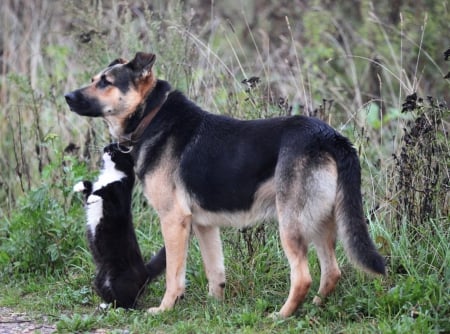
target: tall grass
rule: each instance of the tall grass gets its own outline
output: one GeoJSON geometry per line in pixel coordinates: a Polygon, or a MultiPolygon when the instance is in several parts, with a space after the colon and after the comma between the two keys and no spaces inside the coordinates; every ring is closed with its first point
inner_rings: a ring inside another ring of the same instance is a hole
{"type": "MultiPolygon", "coordinates": [[[[77,180],[95,175],[101,147],[110,140],[106,127],[99,119],[85,119],[71,113],[65,104],[62,94],[88,82],[91,76],[116,57],[130,58],[139,50],[157,53],[155,72],[207,110],[244,119],[302,114],[323,118],[353,140],[361,158],[365,206],[373,237],[387,259],[390,276],[384,280],[370,281],[350,269],[340,248],[338,254],[344,269],[343,281],[323,311],[305,305],[300,318],[280,325],[285,330],[337,331],[359,332],[348,323],[358,320],[369,330],[410,331],[416,324],[438,330],[449,328],[443,319],[449,315],[447,290],[450,275],[444,264],[449,262],[449,196],[448,97],[448,82],[442,78],[448,67],[444,62],[443,53],[450,42],[448,36],[439,33],[449,14],[444,2],[432,1],[420,10],[403,6],[395,16],[389,6],[372,6],[369,1],[354,2],[349,11],[323,1],[281,6],[272,0],[248,2],[244,7],[232,2],[227,5],[202,1],[155,1],[150,5],[138,2],[65,2],[8,0],[1,2],[0,123],[0,186],[0,279],[11,286],[21,274],[66,277],[73,285],[55,288],[67,309],[71,303],[91,305],[97,301],[94,296],[80,291],[89,282],[92,266],[85,245],[81,202],[71,194],[70,188],[77,180]],[[418,94],[413,104],[402,105],[414,93],[418,94]]],[[[209,318],[214,327],[245,331],[260,326],[261,331],[274,329],[260,316],[274,311],[286,295],[289,274],[276,232],[276,225],[271,224],[242,231],[225,230],[223,234],[228,275],[227,304],[204,304],[206,282],[196,241],[192,241],[188,275],[191,304],[181,304],[181,310],[193,308],[192,319],[209,318]]],[[[146,203],[138,186],[133,207],[139,241],[145,256],[160,247],[162,241],[156,216],[146,203]]],[[[96,327],[99,323],[143,329],[136,322],[135,314],[125,316],[110,312],[104,319],[61,317],[59,326],[67,331],[77,326],[96,327]]],[[[177,313],[146,321],[146,326],[158,326],[165,331],[189,331],[190,326],[177,313]],[[163,324],[166,320],[173,325],[172,330],[163,324]]],[[[151,287],[145,304],[158,304],[164,285],[161,281],[151,287]]],[[[317,282],[319,270],[316,257],[311,253],[311,271],[317,282]]],[[[194,328],[202,328],[201,320],[196,320],[194,328]]]]}

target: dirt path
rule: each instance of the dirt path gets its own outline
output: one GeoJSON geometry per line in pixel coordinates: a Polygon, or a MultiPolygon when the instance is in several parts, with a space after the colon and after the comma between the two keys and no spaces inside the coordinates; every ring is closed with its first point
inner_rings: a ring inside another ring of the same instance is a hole
{"type": "MultiPolygon", "coordinates": [[[[46,316],[42,316],[41,319],[34,318],[24,313],[20,313],[12,309],[5,307],[0,307],[0,334],[47,334],[56,333],[56,326],[50,323],[50,321],[46,316]]],[[[95,334],[104,334],[109,331],[106,329],[97,329],[86,333],[95,334]]],[[[117,332],[124,334],[129,334],[129,330],[120,330],[117,332]]]]}
{"type": "Polygon", "coordinates": [[[47,317],[43,316],[42,319],[34,319],[30,317],[23,313],[19,313],[11,309],[4,307],[0,307],[0,334],[28,334],[35,333],[48,334],[56,332],[56,326],[49,324],[47,317]]]}

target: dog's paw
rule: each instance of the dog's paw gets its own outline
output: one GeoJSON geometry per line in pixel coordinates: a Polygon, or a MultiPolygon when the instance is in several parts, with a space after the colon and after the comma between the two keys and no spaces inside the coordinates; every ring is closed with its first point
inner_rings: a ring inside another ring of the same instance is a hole
{"type": "Polygon", "coordinates": [[[268,314],[268,318],[274,320],[279,320],[284,318],[280,315],[280,313],[278,312],[271,312],[273,313],[268,314]]]}
{"type": "Polygon", "coordinates": [[[280,311],[275,311],[267,315],[268,318],[274,321],[281,321],[287,319],[289,316],[283,314],[280,309],[280,311]]]}
{"type": "Polygon", "coordinates": [[[321,306],[323,303],[322,297],[318,295],[316,295],[313,300],[313,304],[317,306],[321,306]]]}
{"type": "Polygon", "coordinates": [[[86,189],[83,181],[79,181],[81,182],[76,183],[73,188],[73,191],[76,192],[82,192],[86,189]]]}
{"type": "Polygon", "coordinates": [[[148,309],[147,308],[147,312],[151,314],[157,314],[161,313],[165,311],[165,309],[161,307],[152,307],[148,309]]]}
{"type": "Polygon", "coordinates": [[[95,195],[90,195],[87,199],[86,203],[88,204],[92,204],[100,201],[103,199],[99,196],[95,195]]]}

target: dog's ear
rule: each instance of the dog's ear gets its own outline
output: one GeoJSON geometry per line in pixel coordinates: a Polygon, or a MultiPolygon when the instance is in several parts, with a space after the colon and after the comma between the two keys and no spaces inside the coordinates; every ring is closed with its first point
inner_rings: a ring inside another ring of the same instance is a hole
{"type": "Polygon", "coordinates": [[[145,77],[152,72],[151,71],[151,70],[156,58],[155,54],[149,53],[137,52],[134,59],[128,63],[128,66],[140,77],[145,77]]]}
{"type": "Polygon", "coordinates": [[[109,67],[119,64],[123,64],[127,63],[127,60],[126,60],[122,58],[117,58],[119,59],[116,59],[107,66],[109,67]]]}

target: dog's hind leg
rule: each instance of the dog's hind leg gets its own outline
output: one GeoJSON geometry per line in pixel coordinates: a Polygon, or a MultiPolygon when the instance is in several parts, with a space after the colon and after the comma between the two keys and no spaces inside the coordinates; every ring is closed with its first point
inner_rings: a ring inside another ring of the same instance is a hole
{"type": "Polygon", "coordinates": [[[320,286],[318,291],[318,295],[314,297],[313,302],[314,304],[319,305],[323,302],[323,299],[327,297],[335,288],[341,276],[341,273],[339,269],[335,254],[336,234],[337,233],[334,219],[330,219],[323,224],[321,229],[318,234],[313,240],[316,249],[320,264],[321,271],[320,286]]]}
{"type": "Polygon", "coordinates": [[[219,299],[223,299],[225,283],[225,271],[222,245],[220,235],[220,228],[213,226],[203,226],[194,224],[193,227],[195,235],[197,236],[202,256],[209,287],[209,295],[219,299]]]}
{"type": "Polygon", "coordinates": [[[312,281],[308,266],[307,251],[308,253],[308,243],[300,236],[295,234],[295,233],[280,222],[280,236],[282,245],[290,266],[290,289],[288,297],[285,303],[279,312],[281,317],[285,318],[293,314],[304,299],[310,287],[312,281]]]}
{"type": "Polygon", "coordinates": [[[336,193],[336,169],[332,160],[326,155],[319,154],[311,157],[296,158],[291,156],[286,160],[280,162],[280,166],[276,173],[276,182],[277,186],[276,203],[282,245],[289,262],[291,270],[291,286],[288,298],[279,313],[283,317],[290,316],[304,299],[311,285],[311,278],[308,267],[307,252],[309,243],[313,241],[319,249],[319,256],[323,270],[320,291],[327,295],[334,287],[337,281],[333,275],[337,276],[337,266],[334,254],[335,224],[326,225],[333,218],[336,193]]]}

